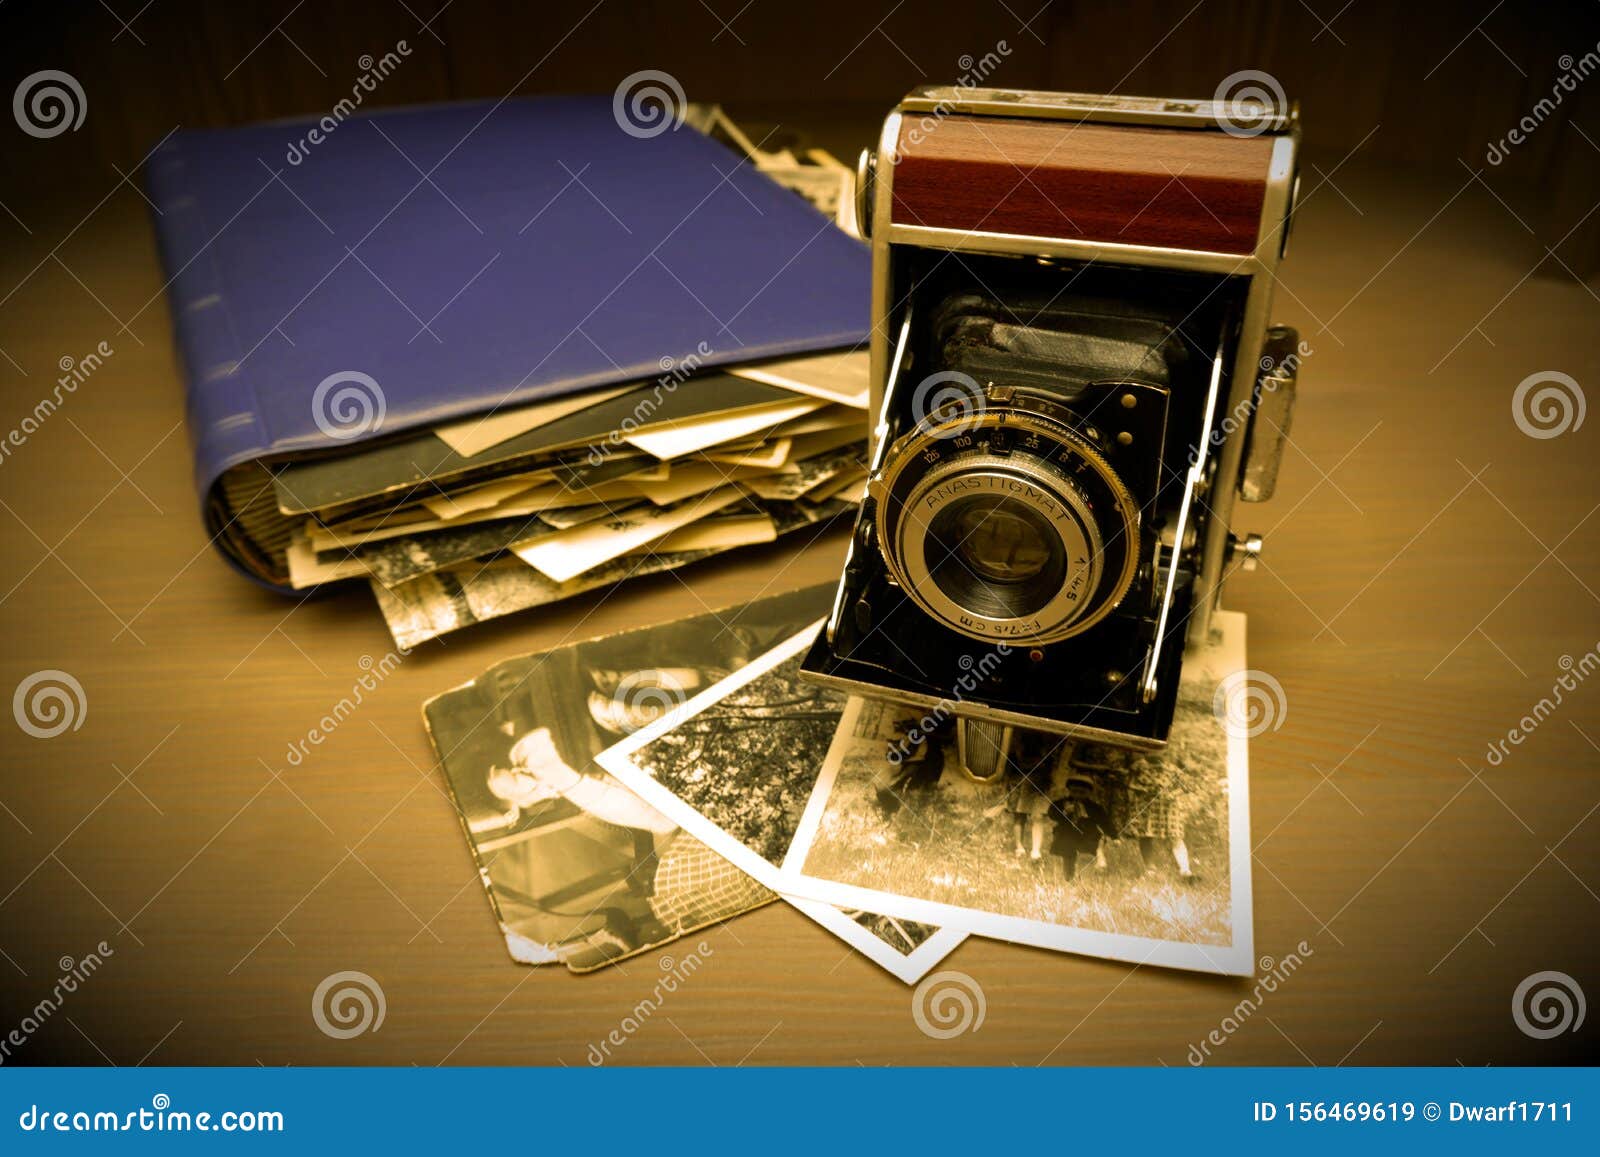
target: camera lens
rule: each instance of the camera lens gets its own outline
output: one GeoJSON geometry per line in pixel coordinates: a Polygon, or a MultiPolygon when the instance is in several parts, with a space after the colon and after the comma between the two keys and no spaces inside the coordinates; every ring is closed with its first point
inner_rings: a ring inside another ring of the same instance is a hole
{"type": "Polygon", "coordinates": [[[930,578],[954,604],[990,619],[1018,619],[1038,611],[1060,590],[1066,567],[1067,548],[1060,536],[1038,511],[1010,497],[987,496],[957,500],[941,509],[928,524],[925,554],[930,578]]]}
{"type": "Polygon", "coordinates": [[[968,637],[1040,644],[1061,640],[1094,626],[1120,602],[1132,581],[1139,554],[1139,511],[1126,487],[1094,445],[1064,423],[1018,399],[1008,406],[991,405],[976,421],[918,426],[891,446],[871,487],[877,543],[892,576],[906,595],[935,620],[968,637]]]}
{"type": "Polygon", "coordinates": [[[1051,540],[1060,542],[1034,511],[1007,497],[967,500],[950,511],[951,529],[956,537],[955,554],[976,576],[994,583],[1019,583],[1036,577],[1051,560],[1051,540]]]}

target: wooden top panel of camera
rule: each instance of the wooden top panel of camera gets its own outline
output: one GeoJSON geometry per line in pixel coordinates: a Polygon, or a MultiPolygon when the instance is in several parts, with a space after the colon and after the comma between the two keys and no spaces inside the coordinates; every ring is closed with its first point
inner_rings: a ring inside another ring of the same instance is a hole
{"type": "Polygon", "coordinates": [[[931,126],[908,115],[902,127],[893,179],[893,217],[896,224],[1207,251],[1247,255],[1254,251],[1274,138],[1234,136],[1221,132],[1038,120],[948,116],[931,126]]]}

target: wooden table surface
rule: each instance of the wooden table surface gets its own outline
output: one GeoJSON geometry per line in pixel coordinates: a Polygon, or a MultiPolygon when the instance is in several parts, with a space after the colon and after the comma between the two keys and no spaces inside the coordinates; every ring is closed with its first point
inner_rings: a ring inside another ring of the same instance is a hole
{"type": "MultiPolygon", "coordinates": [[[[1287,713],[1251,746],[1256,951],[1277,960],[1306,942],[1305,965],[1250,1010],[1251,983],[1069,957],[974,938],[947,961],[982,986],[987,1014],[979,1031],[931,1040],[913,1022],[910,991],[791,910],[775,905],[707,934],[707,964],[613,1054],[617,1063],[1183,1063],[1214,1029],[1216,1063],[1546,1062],[1594,1055],[1599,1023],[1544,1041],[1518,1031],[1510,1002],[1524,977],[1556,969],[1599,996],[1600,678],[1581,684],[1495,767],[1485,755],[1600,638],[1600,531],[1594,483],[1600,421],[1536,439],[1513,422],[1512,393],[1531,373],[1561,371],[1590,392],[1600,381],[1596,293],[1542,255],[1530,232],[1469,175],[1434,185],[1349,165],[1312,171],[1275,319],[1297,325],[1312,345],[1278,498],[1239,527],[1267,534],[1264,567],[1233,582],[1229,604],[1250,614],[1250,662],[1284,686],[1287,713]]],[[[508,656],[734,601],[778,572],[796,584],[833,577],[844,539],[833,532],[802,551],[781,547],[632,586],[465,632],[416,651],[310,759],[290,767],[286,751],[392,643],[366,589],[300,602],[254,589],[209,551],[197,518],[178,369],[145,204],[126,184],[89,212],[106,189],[82,189],[0,226],[1,429],[15,429],[72,360],[107,342],[115,353],[0,462],[0,691],[48,668],[79,680],[88,705],[77,730],[38,740],[5,721],[0,792],[0,1031],[20,1022],[51,989],[64,962],[109,947],[103,967],[13,1051],[13,1061],[291,1063],[585,1063],[588,1048],[629,1016],[660,974],[653,955],[586,978],[516,966],[507,959],[422,728],[420,703],[508,656]],[[309,1006],[319,980],[344,969],[378,978],[388,1006],[380,1031],[336,1041],[317,1029],[309,1006]]]]}

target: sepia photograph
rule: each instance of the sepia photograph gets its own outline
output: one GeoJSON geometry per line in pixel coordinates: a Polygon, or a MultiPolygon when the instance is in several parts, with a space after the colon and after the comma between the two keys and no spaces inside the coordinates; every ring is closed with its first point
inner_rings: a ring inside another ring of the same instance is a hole
{"type": "MultiPolygon", "coordinates": [[[[820,623],[813,623],[767,651],[721,682],[663,712],[657,719],[596,756],[596,762],[658,809],[755,878],[769,885],[776,879],[839,724],[845,698],[800,678],[800,662],[820,623]]],[[[861,950],[910,984],[956,947],[966,935],[963,925],[885,914],[872,905],[838,905],[874,937],[861,950]]]]}
{"type": "MultiPolygon", "coordinates": [[[[589,972],[778,899],[775,894],[592,762],[602,748],[639,732],[697,694],[720,683],[826,606],[830,588],[816,585],[675,622],[504,661],[470,683],[432,699],[424,708],[429,730],[511,957],[526,964],[561,962],[576,972],[589,972]]],[[[800,910],[896,973],[907,971],[907,958],[932,965],[960,941],[922,923],[800,900],[800,910]]],[[[831,701],[811,717],[779,725],[814,729],[816,767],[839,716],[831,701]]],[[[745,716],[748,736],[763,735],[774,706],[745,716]]],[[[729,756],[717,731],[711,758],[729,756]]]]}
{"type": "MultiPolygon", "coordinates": [[[[395,644],[409,648],[457,630],[551,604],[584,592],[607,588],[637,578],[677,570],[723,553],[731,547],[692,542],[680,549],[668,536],[637,552],[606,561],[573,578],[558,583],[514,555],[500,554],[423,571],[390,586],[375,575],[369,584],[395,644]]],[[[837,498],[818,501],[773,501],[749,498],[772,522],[772,537],[781,537],[809,526],[821,526],[850,508],[837,498]]],[[[679,534],[696,531],[698,525],[692,523],[679,534]]],[[[551,515],[540,514],[540,521],[551,522],[551,515]]]]}
{"type": "Polygon", "coordinates": [[[784,859],[837,728],[846,702],[844,696],[800,680],[800,660],[821,621],[799,631],[732,676],[598,755],[597,761],[651,801],[701,830],[753,874],[772,878],[784,859]]]}
{"type": "Polygon", "coordinates": [[[1205,971],[1237,973],[1252,967],[1245,737],[1230,715],[1251,692],[1237,676],[1244,671],[1244,617],[1228,612],[1217,616],[1218,642],[1188,654],[1168,745],[1157,754],[1039,732],[1018,732],[997,774],[985,774],[976,728],[939,706],[928,710],[853,697],[829,748],[822,772],[779,879],[785,887],[822,900],[869,904],[906,918],[961,921],[972,933],[1048,948],[1205,971]]]}

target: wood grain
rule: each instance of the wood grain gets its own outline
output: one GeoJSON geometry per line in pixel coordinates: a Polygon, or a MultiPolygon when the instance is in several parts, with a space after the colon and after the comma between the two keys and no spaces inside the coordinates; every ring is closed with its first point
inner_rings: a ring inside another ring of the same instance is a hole
{"type": "Polygon", "coordinates": [[[902,125],[893,180],[893,221],[909,225],[1249,254],[1255,247],[1272,140],[1266,137],[1241,138],[1219,133],[1035,120],[953,116],[917,118],[909,113],[902,125]]]}
{"type": "MultiPolygon", "coordinates": [[[[654,956],[588,978],[517,967],[505,955],[422,726],[420,703],[509,656],[687,614],[836,573],[844,542],[836,535],[520,616],[417,649],[312,756],[291,767],[285,754],[392,645],[367,593],[355,588],[303,603],[255,589],[213,556],[196,515],[180,385],[144,201],[123,187],[59,247],[65,270],[47,256],[117,180],[61,191],[56,216],[18,201],[0,267],[0,349],[0,429],[11,430],[60,376],[59,361],[108,340],[117,352],[0,466],[0,702],[33,670],[64,668],[86,688],[83,727],[46,741],[0,723],[0,1028],[9,1029],[50,990],[58,960],[106,940],[116,955],[9,1063],[586,1063],[586,1049],[628,1017],[661,975],[654,956]],[[340,1042],[313,1026],[310,995],[326,975],[350,968],[378,978],[388,999],[382,1031],[340,1042]]],[[[1600,641],[1600,515],[1594,515],[1597,421],[1548,441],[1525,437],[1511,419],[1510,395],[1526,375],[1555,367],[1590,387],[1600,379],[1592,296],[1558,269],[1525,277],[1539,254],[1520,225],[1479,186],[1425,185],[1362,167],[1358,156],[1305,204],[1274,319],[1297,326],[1312,347],[1278,494],[1239,527],[1267,535],[1262,570],[1231,580],[1228,605],[1249,612],[1249,662],[1284,685],[1288,713],[1251,744],[1256,954],[1280,958],[1304,941],[1314,955],[1214,1052],[1215,1063],[1540,1063],[1581,1057],[1592,1028],[1545,1042],[1523,1036],[1508,1012],[1515,985],[1535,970],[1562,969],[1600,993],[1600,756],[1593,679],[1500,768],[1483,752],[1551,688],[1561,655],[1580,656],[1600,641]]],[[[987,995],[982,1030],[943,1042],[923,1036],[911,1018],[911,992],[790,909],[775,905],[705,934],[709,962],[619,1050],[618,1063],[1186,1064],[1191,1047],[1233,1015],[1249,984],[969,940],[944,966],[971,974],[987,995]]]]}

